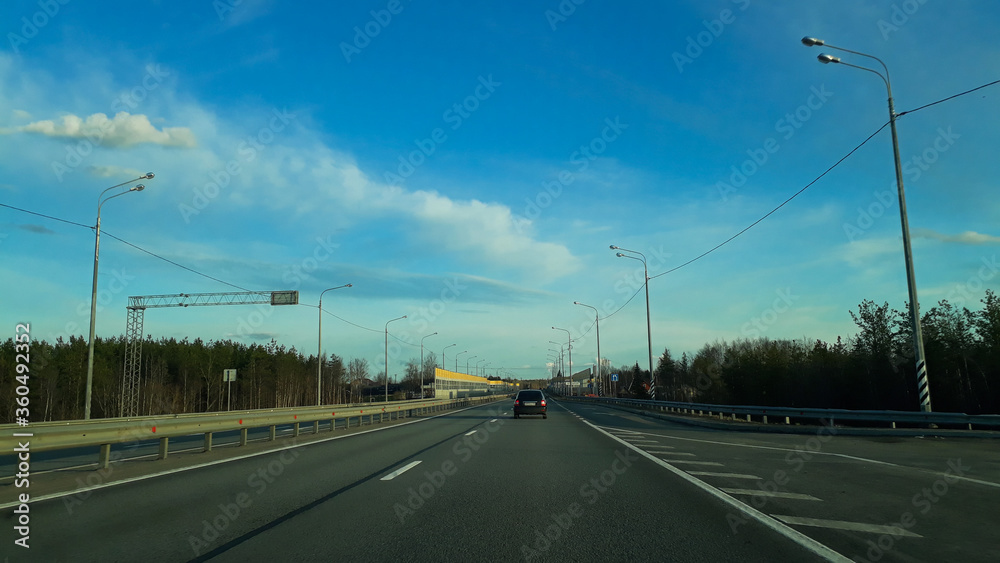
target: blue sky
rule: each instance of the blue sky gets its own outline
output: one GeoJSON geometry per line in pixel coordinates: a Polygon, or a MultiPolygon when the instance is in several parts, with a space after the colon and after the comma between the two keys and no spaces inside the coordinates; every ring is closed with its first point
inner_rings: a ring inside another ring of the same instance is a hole
{"type": "MultiPolygon", "coordinates": [[[[8,1],[3,10],[0,52],[0,203],[83,224],[94,225],[99,192],[152,170],[145,191],[117,198],[102,209],[102,231],[226,283],[205,278],[102,235],[98,335],[122,335],[128,295],[298,289],[302,306],[278,308],[243,306],[148,310],[144,330],[154,337],[271,340],[315,355],[318,296],[324,288],[353,283],[324,296],[324,350],[381,365],[385,322],[406,314],[391,326],[390,375],[425,349],[464,359],[524,378],[543,377],[553,342],[574,335],[574,368],[594,362],[593,312],[574,300],[600,309],[602,354],[614,365],[647,361],[645,306],[640,262],[615,257],[611,244],[645,253],[651,277],[681,265],[745,228],[814,179],[888,121],[884,83],[871,73],[815,60],[824,51],[863,66],[875,61],[799,42],[806,35],[880,57],[890,69],[897,112],[910,110],[1000,78],[1000,49],[994,39],[1000,8],[995,2],[769,2],[738,0],[659,2],[505,2],[481,7],[458,2],[373,1],[338,3],[216,0],[142,2],[8,1]]],[[[901,309],[908,298],[888,127],[817,183],[750,231],[696,262],[650,281],[653,349],[693,353],[706,342],[758,336],[832,340],[856,332],[848,312],[866,298],[901,309]]],[[[976,310],[986,289],[999,287],[1000,201],[996,195],[999,85],[903,116],[897,121],[920,300],[925,310],[941,299],[976,310]]],[[[93,258],[93,230],[0,207],[0,284],[5,288],[2,322],[30,321],[35,340],[87,334],[93,258]]]]}

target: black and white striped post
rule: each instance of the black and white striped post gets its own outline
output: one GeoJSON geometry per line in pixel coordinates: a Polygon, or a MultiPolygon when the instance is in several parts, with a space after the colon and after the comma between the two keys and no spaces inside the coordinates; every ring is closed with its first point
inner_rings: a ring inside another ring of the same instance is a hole
{"type": "Polygon", "coordinates": [[[919,309],[906,207],[902,172],[898,144],[896,121],[897,115],[894,108],[888,69],[884,62],[871,55],[830,45],[819,39],[809,37],[805,37],[800,41],[807,46],[822,46],[874,59],[883,67],[885,74],[872,69],[843,62],[840,58],[825,54],[820,54],[817,59],[823,64],[834,63],[841,64],[876,74],[882,79],[887,87],[891,135],[893,148],[905,262],[909,299],[909,311],[916,367],[917,382],[921,412],[932,412],[919,309]]]}

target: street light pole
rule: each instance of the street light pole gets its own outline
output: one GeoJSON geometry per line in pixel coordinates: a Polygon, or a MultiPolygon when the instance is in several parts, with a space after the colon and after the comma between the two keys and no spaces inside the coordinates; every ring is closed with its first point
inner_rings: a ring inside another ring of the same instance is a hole
{"type": "Polygon", "coordinates": [[[443,348],[442,353],[442,358],[441,369],[446,370],[445,357],[445,352],[448,348],[456,346],[458,344],[453,343],[452,345],[449,345],[443,348]]]}
{"type": "Polygon", "coordinates": [[[572,343],[571,334],[568,329],[558,328],[559,327],[550,327],[555,330],[559,330],[567,332],[567,347],[568,351],[569,371],[570,396],[573,396],[573,382],[572,343]]]}
{"type": "Polygon", "coordinates": [[[470,375],[469,372],[469,361],[474,358],[476,358],[479,356],[475,355],[474,355],[467,358],[466,372],[465,373],[466,375],[470,375]]]}
{"type": "Polygon", "coordinates": [[[318,362],[317,373],[317,407],[322,404],[321,400],[322,348],[322,315],[323,311],[322,306],[322,299],[324,294],[328,291],[348,287],[352,287],[352,284],[347,284],[345,285],[328,288],[322,291],[319,298],[318,312],[319,316],[318,329],[318,351],[317,358],[318,362]]]}
{"type": "Polygon", "coordinates": [[[99,251],[101,216],[101,208],[104,203],[127,193],[141,191],[146,187],[141,183],[127,190],[102,200],[104,194],[113,189],[134,183],[140,180],[154,178],[154,174],[150,172],[139,177],[105,189],[99,194],[95,232],[95,246],[90,317],[87,372],[85,398],[85,407],[84,420],[90,420],[92,389],[96,318],[96,306],[98,275],[99,251]]]}
{"type": "Polygon", "coordinates": [[[909,312],[916,366],[917,383],[922,412],[931,412],[932,409],[919,308],[906,206],[901,162],[899,152],[896,122],[897,115],[895,111],[888,69],[884,62],[875,56],[831,45],[820,39],[805,37],[800,41],[807,46],[822,46],[866,57],[877,61],[885,71],[885,75],[875,70],[841,61],[839,57],[823,54],[816,57],[823,64],[836,63],[870,72],[879,76],[887,86],[889,116],[901,223],[909,301],[909,312]]]}
{"type": "Polygon", "coordinates": [[[651,380],[651,393],[655,387],[655,378],[653,370],[653,358],[651,338],[650,304],[649,299],[649,279],[646,257],[640,252],[622,248],[611,244],[610,249],[624,251],[616,253],[616,257],[622,257],[629,258],[641,261],[644,265],[644,269],[646,305],[647,327],[648,350],[649,358],[649,369],[651,380]],[[638,258],[623,253],[624,252],[637,254],[642,258],[638,258]]]}
{"type": "Polygon", "coordinates": [[[420,372],[421,377],[420,382],[420,398],[423,399],[424,387],[424,380],[423,375],[424,371],[423,352],[423,340],[428,337],[433,336],[439,334],[437,332],[424,336],[421,340],[421,349],[420,372]]]}
{"type": "Polygon", "coordinates": [[[594,307],[574,300],[574,304],[590,308],[595,311],[596,336],[597,340],[597,361],[596,382],[595,389],[599,388],[602,389],[603,378],[601,374],[601,362],[600,343],[599,320],[599,311],[594,307]]]}
{"type": "Polygon", "coordinates": [[[459,357],[462,353],[466,353],[469,351],[467,350],[463,351],[456,354],[455,363],[455,372],[458,373],[458,355],[459,357]]]}
{"type": "Polygon", "coordinates": [[[389,374],[387,353],[388,347],[388,327],[389,323],[399,320],[407,318],[404,314],[403,316],[387,321],[385,327],[385,376],[386,380],[385,383],[385,402],[388,403],[388,390],[389,374]]]}
{"type": "Polygon", "coordinates": [[[559,365],[558,372],[563,374],[564,382],[566,377],[565,372],[565,364],[564,357],[565,349],[563,344],[559,342],[553,341],[548,342],[559,346],[559,365]]]}

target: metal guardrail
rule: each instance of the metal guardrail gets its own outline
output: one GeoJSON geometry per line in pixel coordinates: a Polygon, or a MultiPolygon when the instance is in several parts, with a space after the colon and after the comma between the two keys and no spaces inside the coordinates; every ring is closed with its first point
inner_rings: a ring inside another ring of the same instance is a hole
{"type": "Polygon", "coordinates": [[[51,451],[73,448],[100,447],[98,468],[105,469],[110,464],[110,445],[140,441],[159,440],[159,459],[165,459],[168,454],[170,438],[204,434],[206,452],[212,450],[212,434],[220,432],[241,431],[239,446],[247,445],[249,429],[269,427],[269,441],[276,438],[276,426],[293,424],[293,436],[299,436],[301,424],[312,424],[314,433],[318,433],[320,423],[329,421],[331,432],[337,429],[337,420],[345,420],[344,429],[351,427],[351,421],[357,418],[359,427],[367,416],[370,425],[376,421],[391,420],[448,409],[489,402],[506,397],[505,395],[452,399],[431,399],[308,407],[147,416],[77,421],[68,421],[33,423],[26,428],[13,424],[0,425],[0,452],[14,452],[19,443],[30,442],[30,452],[51,451]]]}
{"type": "Polygon", "coordinates": [[[571,397],[580,400],[665,412],[716,417],[722,420],[744,420],[751,423],[756,416],[759,422],[768,423],[769,417],[786,424],[796,421],[821,421],[832,426],[837,421],[849,421],[859,423],[872,423],[896,428],[896,424],[919,425],[925,426],[934,425],[962,426],[968,429],[1000,429],[1000,415],[972,415],[960,413],[859,410],[725,405],[615,398],[571,397]]]}

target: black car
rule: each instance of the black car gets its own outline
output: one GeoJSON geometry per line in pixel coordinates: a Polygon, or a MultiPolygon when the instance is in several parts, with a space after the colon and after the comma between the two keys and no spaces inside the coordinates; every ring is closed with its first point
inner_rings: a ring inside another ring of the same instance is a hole
{"type": "Polygon", "coordinates": [[[540,414],[543,418],[547,418],[547,404],[544,394],[539,390],[520,390],[517,394],[514,400],[514,418],[519,418],[520,415],[536,415],[540,414]]]}

